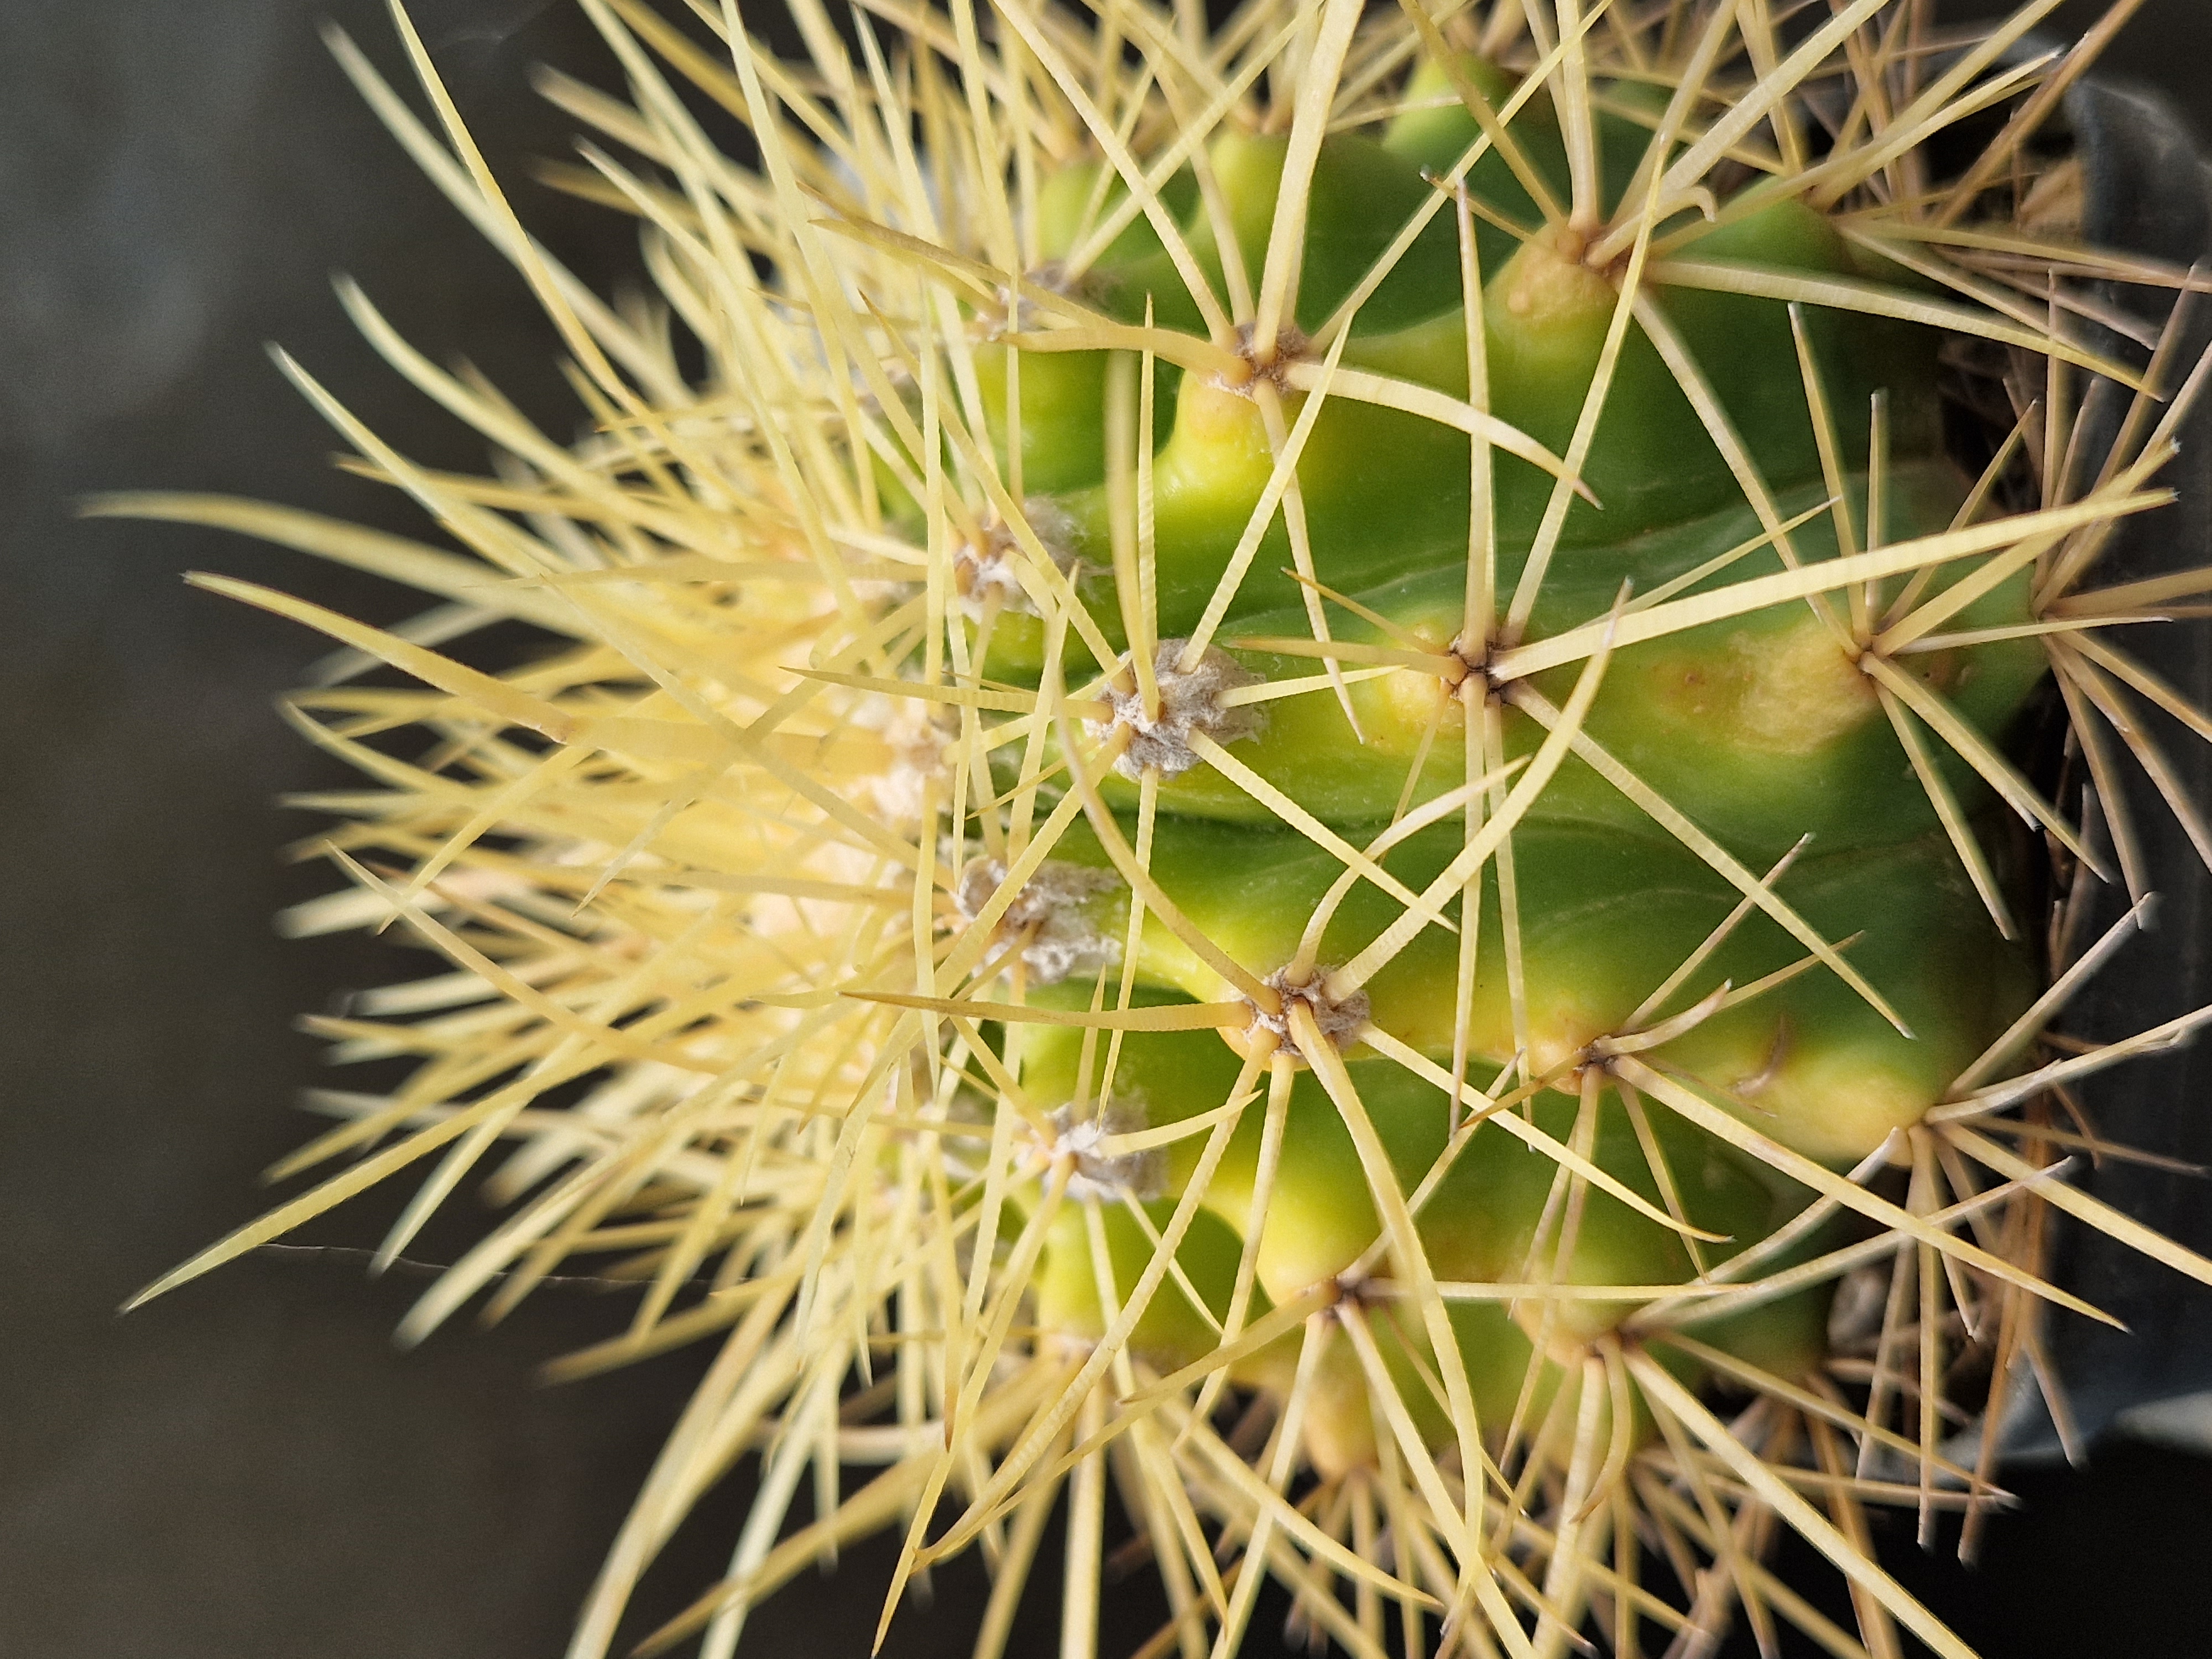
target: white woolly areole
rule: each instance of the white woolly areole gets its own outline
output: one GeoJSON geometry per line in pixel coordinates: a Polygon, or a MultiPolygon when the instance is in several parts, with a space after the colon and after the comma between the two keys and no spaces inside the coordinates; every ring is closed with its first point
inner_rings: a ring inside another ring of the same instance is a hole
{"type": "Polygon", "coordinates": [[[1329,997],[1324,989],[1329,969],[1321,969],[1303,984],[1293,986],[1285,982],[1285,970],[1279,969],[1264,981],[1282,998],[1282,1012],[1273,1014],[1254,1004],[1252,1026],[1274,1033],[1283,1051],[1295,1056],[1304,1057],[1290,1025],[1292,1005],[1303,1004],[1309,1008],[1322,1035],[1339,1048],[1370,1023],[1370,1001],[1365,992],[1356,990],[1340,999],[1329,997]]]}
{"type": "Polygon", "coordinates": [[[1050,1149],[1054,1158],[1072,1156],[1075,1164],[1066,1188],[1066,1196],[1077,1200],[1093,1199],[1112,1201],[1127,1198],[1141,1201],[1164,1195],[1168,1162],[1164,1150],[1156,1148],[1115,1156],[1097,1150],[1108,1136],[1133,1133],[1149,1127],[1148,1113],[1141,1097],[1116,1096],[1097,1113],[1074,1122],[1074,1104],[1063,1105],[1050,1119],[1058,1134],[1050,1149]]]}
{"type": "MultiPolygon", "coordinates": [[[[1087,902],[1121,887],[1120,878],[1113,872],[1049,859],[1042,865],[1002,915],[1000,927],[1008,934],[1030,938],[1019,954],[1032,985],[1051,985],[1077,975],[1095,975],[1120,963],[1121,942],[1097,927],[1085,908],[1087,902]]],[[[962,870],[952,896],[962,915],[973,921],[1006,878],[1007,866],[1002,860],[985,857],[971,860],[962,870]]]]}
{"type": "Polygon", "coordinates": [[[1209,647],[1194,668],[1185,672],[1178,665],[1186,640],[1171,639],[1160,641],[1153,666],[1160,704],[1158,720],[1146,720],[1141,695],[1133,688],[1125,691],[1108,682],[1102,695],[1114,710],[1109,722],[1085,722],[1091,735],[1103,738],[1118,726],[1127,726],[1133,736],[1114,769],[1127,779],[1139,780],[1148,767],[1157,768],[1163,778],[1174,778],[1201,763],[1190,742],[1193,733],[1201,733],[1223,746],[1258,735],[1265,726],[1265,712],[1255,705],[1222,706],[1219,700],[1224,692],[1260,683],[1262,678],[1243,668],[1218,647],[1209,647]]]}
{"type": "MultiPolygon", "coordinates": [[[[995,598],[1000,609],[1036,616],[1037,609],[1019,580],[1021,564],[1030,557],[1005,520],[994,519],[980,528],[977,538],[962,543],[953,555],[953,572],[963,611],[971,618],[980,617],[988,603],[995,598]]],[[[1048,497],[1031,496],[1023,502],[1023,517],[1057,568],[1074,581],[1082,563],[1067,548],[1074,535],[1073,520],[1048,497]]]]}
{"type": "Polygon", "coordinates": [[[842,708],[849,724],[880,734],[890,752],[890,763],[881,772],[859,781],[867,803],[888,823],[899,825],[918,823],[925,815],[927,786],[949,775],[945,750],[953,734],[940,723],[942,717],[933,707],[918,699],[866,696],[848,698],[842,708]]]}

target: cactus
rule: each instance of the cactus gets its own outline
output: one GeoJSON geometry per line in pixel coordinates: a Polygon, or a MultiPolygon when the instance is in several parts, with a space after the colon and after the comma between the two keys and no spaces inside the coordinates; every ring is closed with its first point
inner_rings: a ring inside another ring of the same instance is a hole
{"type": "Polygon", "coordinates": [[[284,368],[375,475],[413,495],[466,555],[216,497],[120,496],[100,510],[231,526],[413,584],[447,605],[387,632],[235,580],[204,584],[322,630],[406,683],[346,678],[292,700],[301,729],[371,776],[325,844],[355,884],[294,915],[300,932],[398,921],[445,963],[333,1026],[342,1057],[426,1056],[287,1166],[355,1161],[149,1288],[163,1291],[386,1177],[428,1170],[386,1253],[477,1171],[515,1209],[408,1316],[417,1340],[487,1288],[495,1318],[570,1256],[609,1253],[641,1293],[629,1331],[555,1368],[571,1376],[699,1340],[720,1346],[586,1603],[573,1654],[605,1653],[636,1577],[701,1493],[757,1444],[762,1481],[726,1579],[656,1639],[729,1653],[750,1605],[852,1538],[903,1534],[884,1623],[929,1564],[988,1542],[996,1581],[975,1651],[997,1656],[1054,1504],[1066,1495],[1062,1655],[1092,1654],[1109,1486],[1157,1564],[1173,1616],[1147,1653],[1234,1652],[1271,1577],[1306,1633],[1359,1653],[1705,1652],[1739,1608],[1764,1640],[1792,1622],[1837,1652],[1968,1651],[1872,1559],[1869,1507],[1987,1515],[2001,1429],[2046,1305],[2098,1312],[2042,1273],[2054,1208],[2202,1279],[2211,1266],[2066,1186],[2065,1081],[2189,1033],[2197,1016],[2089,1054],[2038,1046],[2068,992],[2116,945],[2069,933],[2069,899],[2143,874],[2112,781],[2124,763],[2169,775],[2134,711],[2187,709],[2113,641],[2212,586],[2212,572],[2100,590],[2095,561],[2116,525],[2157,506],[2191,366],[2094,349],[2074,279],[2191,280],[2072,245],[2054,216],[2066,163],[2025,141],[2088,57],[2012,52],[2047,3],[1947,56],[1919,0],[1843,0],[1779,33],[1770,4],[1250,1],[1212,33],[1191,6],[872,3],[843,35],[813,0],[792,6],[810,61],[780,63],[726,6],[687,33],[635,0],[584,0],[625,68],[631,102],[550,76],[548,94],[616,146],[548,176],[641,219],[655,300],[610,307],[528,238],[399,20],[443,131],[428,129],[342,35],[337,55],[398,136],[512,260],[562,331],[590,434],[564,447],[480,384],[416,356],[353,288],[344,302],[398,369],[499,447],[497,477],[434,475],[381,443],[295,362],[284,368]],[[1847,1577],[1861,1634],[1845,1635],[1759,1564],[1779,1522],[1847,1577]],[[2019,749],[2024,710],[2057,697],[2097,829],[2019,749]],[[534,624],[556,647],[497,675],[437,647],[495,618],[534,624]],[[2132,408],[2109,456],[2070,442],[2086,398],[2132,408]],[[716,149],[683,84],[744,124],[747,160],[716,149]]]}

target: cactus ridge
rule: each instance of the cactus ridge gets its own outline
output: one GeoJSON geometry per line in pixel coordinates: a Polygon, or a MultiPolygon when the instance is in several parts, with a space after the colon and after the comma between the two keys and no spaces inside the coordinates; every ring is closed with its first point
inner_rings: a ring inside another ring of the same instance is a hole
{"type": "Polygon", "coordinates": [[[230,526],[394,578],[442,603],[392,631],[227,578],[204,584],[325,632],[356,654],[288,708],[304,732],[370,775],[327,844],[353,884],[289,918],[300,933],[398,921],[445,964],[326,1024],[343,1059],[426,1056],[286,1166],[358,1159],[148,1288],[158,1294],[389,1176],[428,1170],[386,1253],[472,1174],[514,1212],[407,1316],[418,1341],[484,1290],[497,1317],[572,1255],[609,1252],[641,1293],[629,1330],[553,1368],[571,1377],[696,1340],[720,1346],[586,1602],[571,1659],[599,1659],[647,1562],[741,1450],[763,1447],[759,1492],[725,1581],[647,1644],[727,1655],[759,1599],[865,1533],[903,1534],[881,1631],[930,1565],[982,1543],[996,1580],[975,1651],[996,1659],[1054,1503],[1066,1495],[1061,1659],[1094,1655],[1109,1486],[1158,1567],[1170,1615],[1146,1655],[1233,1653],[1272,1577],[1298,1631],[1358,1655],[1708,1652],[1738,1609],[1770,1648],[1779,1620],[1842,1654],[1970,1651],[1871,1559],[1869,1507],[1960,1512],[1972,1550],[2043,1307],[2104,1316],[2043,1275],[2054,1208],[2207,1281],[2212,1266],[2065,1185],[2067,1081],[2193,1031],[2196,1014],[2087,1054],[2043,1041],[2065,997],[2142,916],[2142,865],[2114,780],[2140,764],[2212,858],[2141,711],[2212,723],[2124,654],[2124,624],[2185,616],[2212,571],[2100,589],[2096,560],[2118,526],[2166,501],[2156,482],[2203,367],[2085,346],[2077,276],[2187,289],[2195,279],[2076,246],[2042,209],[2069,164],[2024,142],[2086,56],[2021,60],[2009,49],[2045,7],[1940,53],[1922,0],[1849,0],[1778,33],[1768,4],[1251,0],[1212,33],[1189,5],[870,3],[850,29],[793,0],[805,61],[781,62],[727,6],[684,28],[637,0],[584,0],[624,67],[629,102],[554,75],[546,91],[606,143],[546,176],[640,220],[653,301],[605,304],[528,238],[398,16],[441,128],[428,127],[341,34],[333,49],[397,136],[514,263],[561,331],[590,434],[571,447],[407,347],[357,289],[345,301],[394,367],[500,448],[497,478],[432,474],[383,444],[289,358],[287,371],[376,476],[413,495],[465,554],[222,497],[118,496],[97,510],[230,526]],[[1778,1526],[1798,1531],[1850,1580],[1858,1631],[1840,1631],[1759,1564],[1778,1526]],[[2056,799],[2015,747],[2024,712],[2055,683],[2084,776],[2056,799]],[[508,618],[555,643],[500,675],[442,647],[508,618]],[[2139,902],[2094,947],[2069,920],[2100,881],[2139,902]],[[2109,456],[2075,453],[2088,404],[2131,410],[2109,456]],[[719,149],[685,88],[737,118],[742,161],[719,149]],[[1974,158],[1946,179],[1925,145],[1942,133],[1974,158]],[[1966,434],[1970,394],[2017,418],[1966,434]]]}

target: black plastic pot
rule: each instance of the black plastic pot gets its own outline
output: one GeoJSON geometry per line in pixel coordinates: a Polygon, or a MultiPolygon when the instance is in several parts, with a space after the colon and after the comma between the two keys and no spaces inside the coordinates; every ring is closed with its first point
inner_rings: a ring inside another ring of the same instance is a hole
{"type": "MultiPolygon", "coordinates": [[[[2064,1284],[2126,1322],[2125,1334],[2070,1315],[2054,1318],[2050,1340],[2079,1435],[2092,1439],[2144,1403],[2212,1389],[2212,1290],[2155,1268],[2106,1237],[2071,1226],[2062,1232],[2055,1263],[2064,1284]]],[[[2212,169],[2172,105],[2146,91],[2095,82],[2075,89],[2064,111],[2087,175],[2085,234],[2091,241],[2185,266],[2212,259],[2212,169]]],[[[2149,884],[2160,896],[2149,929],[2090,983],[2061,1023],[2072,1036],[2110,1042],[2212,1001],[2212,875],[2147,775],[2130,767],[2125,807],[2144,848],[2149,884]]],[[[2200,1043],[2098,1075],[2082,1090],[2082,1103],[2101,1133],[2120,1144],[2205,1165],[2212,1155],[2212,1047],[2200,1043]]],[[[2123,582],[2212,562],[2212,402],[2203,402],[2188,423],[2182,453],[2162,481],[2182,492],[2180,502],[2124,528],[2104,560],[2096,580],[2123,582]]],[[[2202,1253],[2212,1249],[2212,1194],[2203,1179],[2108,1159],[2077,1183],[2117,1208],[2202,1253]]],[[[2136,629],[2130,653],[2197,707],[2212,706],[2212,635],[2199,623],[2136,629]]],[[[2150,710],[2148,725],[2191,800],[2212,805],[2212,748],[2161,711],[2150,710]]],[[[2039,1393],[2017,1416],[2008,1443],[2023,1452],[2057,1449],[2056,1429],[2039,1393]]],[[[2100,886],[2084,919],[2084,938],[2095,939],[2129,908],[2121,890],[2100,886]]],[[[2188,318],[2179,362],[2192,364],[2212,340],[2212,306],[2199,299],[2188,318]]],[[[2148,318],[2164,318],[2172,297],[2113,288],[2103,297],[2148,318]]],[[[2116,398],[2106,404],[2087,434],[2090,453],[2108,448],[2124,406],[2116,398]]]]}

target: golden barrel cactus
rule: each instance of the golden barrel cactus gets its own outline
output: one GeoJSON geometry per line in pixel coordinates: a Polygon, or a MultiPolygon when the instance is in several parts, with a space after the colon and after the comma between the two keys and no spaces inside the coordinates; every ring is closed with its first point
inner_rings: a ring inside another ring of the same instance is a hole
{"type": "Polygon", "coordinates": [[[1967,1650],[1871,1559],[1867,1506],[1987,1513],[2006,1402],[2035,1358],[2039,1309],[2095,1310],[2045,1276],[2045,1217],[2059,1210],[2203,1279],[2209,1265],[2068,1186],[2067,1081],[2186,1035],[2195,1016],[2092,1052],[2038,1045],[2065,997],[2120,943],[2069,933],[2067,907],[2100,883],[2143,884],[2124,817],[2094,845],[2021,754],[2022,709],[2057,696],[2088,790],[2110,806],[2119,768],[2170,775],[2136,709],[2212,725],[2125,655],[2122,625],[2178,615],[2212,574],[2100,586],[2098,556],[2118,524],[2154,507],[2195,364],[2113,360],[2083,278],[2192,285],[2069,239],[2064,161],[2026,142],[2090,57],[2021,48],[2045,3],[1972,44],[1936,41],[1922,0],[1696,0],[1248,1],[1222,19],[1142,0],[871,0],[849,21],[795,0],[805,60],[779,61],[726,3],[678,26],[637,0],[583,0],[629,75],[627,101],[555,76],[546,89],[593,133],[556,181],[640,219],[653,300],[610,306],[530,240],[399,19],[443,131],[426,127],[341,36],[338,55],[400,140],[514,263],[561,330],[587,435],[558,442],[481,382],[422,359],[349,287],[345,303],[392,366],[497,447],[493,477],[428,472],[285,364],[370,472],[415,496],[460,552],[212,497],[118,497],[105,509],[230,526],[413,584],[447,605],[388,632],[258,587],[201,580],[343,641],[364,672],[292,700],[302,731],[367,774],[326,842],[352,884],[293,917],[301,931],[399,922],[443,965],[361,1000],[343,1052],[421,1061],[294,1160],[337,1173],[161,1280],[163,1290],[387,1177],[420,1182],[386,1252],[483,1171],[513,1210],[415,1309],[412,1340],[488,1289],[494,1317],[573,1258],[639,1285],[629,1333],[558,1364],[571,1376],[693,1341],[716,1350],[587,1603],[572,1653],[598,1659],[641,1571],[704,1491],[757,1449],[760,1486],[723,1582],[656,1640],[727,1655],[758,1598],[864,1533],[903,1534],[884,1621],[932,1562],[982,1547],[995,1578],[975,1651],[994,1656],[1064,1494],[1063,1659],[1093,1654],[1109,1488],[1172,1609],[1146,1655],[1234,1653],[1271,1578],[1306,1633],[1358,1655],[1706,1652],[1737,1613],[1851,1655],[1967,1650]],[[1857,1633],[1834,1626],[1759,1561],[1778,1526],[1796,1529],[1849,1578],[1857,1633]],[[496,673],[441,647],[495,618],[541,629],[547,647],[496,673]],[[2085,401],[2130,410],[2108,453],[2081,453],[2085,401]]]}

